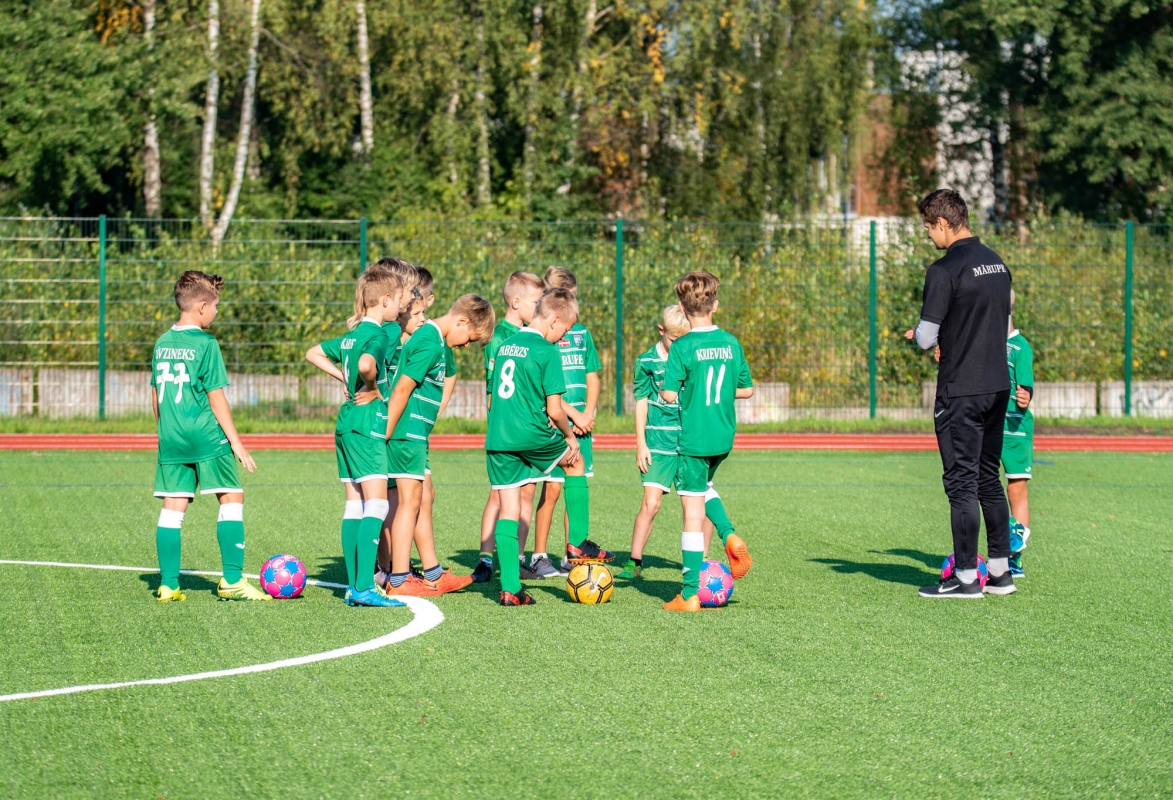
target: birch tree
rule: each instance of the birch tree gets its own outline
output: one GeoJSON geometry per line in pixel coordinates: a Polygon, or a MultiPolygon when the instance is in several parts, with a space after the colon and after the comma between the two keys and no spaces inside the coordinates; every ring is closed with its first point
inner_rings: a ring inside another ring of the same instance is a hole
{"type": "MultiPolygon", "coordinates": [[[[152,74],[152,84],[148,90],[147,111],[147,120],[144,127],[144,182],[143,187],[145,215],[150,218],[158,218],[161,213],[161,172],[159,142],[154,103],[155,88],[152,74]]],[[[156,0],[143,0],[144,36],[153,63],[154,47],[154,31],[156,20],[156,0]]]]}
{"type": "Polygon", "coordinates": [[[483,207],[490,205],[492,201],[489,129],[486,89],[485,63],[487,58],[484,17],[482,11],[478,7],[475,11],[476,58],[474,103],[477,122],[477,158],[478,162],[477,181],[477,205],[483,207]]]}
{"type": "Polygon", "coordinates": [[[219,7],[218,0],[208,0],[208,16],[207,55],[209,72],[206,90],[201,159],[200,164],[200,198],[199,211],[201,222],[206,225],[210,224],[212,217],[212,186],[214,174],[214,159],[215,135],[219,89],[218,56],[219,30],[219,7]]]}
{"type": "Polygon", "coordinates": [[[532,11],[533,19],[532,33],[528,49],[529,60],[527,65],[528,75],[528,82],[525,109],[525,139],[523,155],[523,174],[524,202],[527,210],[532,209],[533,190],[536,152],[535,140],[537,127],[538,95],[542,63],[543,10],[541,4],[535,4],[532,11]]]}
{"type": "Polygon", "coordinates": [[[235,210],[243,180],[248,157],[251,127],[253,118],[257,77],[257,61],[259,40],[261,0],[252,0],[251,13],[250,40],[248,54],[246,78],[231,186],[213,232],[213,245],[218,246],[225,236],[235,210]]]}
{"type": "Polygon", "coordinates": [[[373,107],[369,58],[369,46],[365,0],[356,0],[358,47],[360,70],[360,102],[361,132],[364,154],[369,158],[374,146],[373,127],[373,107]]]}

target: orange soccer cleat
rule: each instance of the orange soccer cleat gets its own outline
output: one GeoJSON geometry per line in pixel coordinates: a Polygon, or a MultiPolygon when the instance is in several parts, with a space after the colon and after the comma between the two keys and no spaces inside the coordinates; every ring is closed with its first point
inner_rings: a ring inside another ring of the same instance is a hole
{"type": "Polygon", "coordinates": [[[396,587],[392,586],[389,581],[384,585],[383,589],[387,596],[393,597],[404,596],[414,596],[418,597],[434,595],[433,587],[424,580],[413,575],[409,575],[400,586],[396,587]]]}
{"type": "Polygon", "coordinates": [[[697,612],[701,611],[699,596],[695,595],[687,600],[679,593],[673,600],[662,605],[663,610],[687,612],[697,612]]]}
{"type": "Polygon", "coordinates": [[[735,580],[743,578],[749,571],[752,565],[753,561],[749,554],[746,542],[734,534],[729,534],[725,544],[725,550],[728,557],[732,575],[735,580]]]}
{"type": "Polygon", "coordinates": [[[455,576],[449,570],[445,570],[439,579],[434,582],[423,579],[423,583],[427,588],[422,596],[436,596],[451,592],[461,591],[473,582],[472,576],[455,576]]]}

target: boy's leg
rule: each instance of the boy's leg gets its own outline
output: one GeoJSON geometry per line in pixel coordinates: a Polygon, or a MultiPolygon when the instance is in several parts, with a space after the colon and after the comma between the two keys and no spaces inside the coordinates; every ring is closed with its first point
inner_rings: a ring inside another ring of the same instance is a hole
{"type": "Polygon", "coordinates": [[[185,497],[165,497],[158,520],[156,534],[156,544],[161,576],[161,585],[175,592],[179,592],[179,577],[181,566],[181,527],[189,500],[185,497]]]}
{"type": "Polygon", "coordinates": [[[391,478],[388,482],[387,498],[388,502],[388,512],[380,533],[380,541],[376,560],[377,570],[387,574],[391,573],[391,527],[398,510],[398,501],[399,497],[395,480],[391,478]]]}
{"type": "Polygon", "coordinates": [[[1028,495],[1028,479],[1022,478],[1010,478],[1007,483],[1007,493],[1010,506],[1010,514],[1021,524],[1029,528],[1030,518],[1028,495]]]}
{"type": "Polygon", "coordinates": [[[654,520],[660,509],[664,492],[660,487],[645,485],[642,502],[634,522],[632,543],[629,561],[624,568],[616,577],[628,579],[640,577],[642,569],[643,550],[653,528],[654,520]]]}
{"type": "Polygon", "coordinates": [[[684,521],[681,540],[682,558],[682,589],[680,597],[687,602],[697,596],[699,589],[699,576],[702,569],[704,553],[703,534],[702,527],[705,515],[703,494],[681,494],[684,521]]]}
{"type": "Polygon", "coordinates": [[[230,584],[238,583],[243,578],[244,556],[245,548],[243,514],[243,493],[225,493],[218,495],[220,504],[217,526],[217,539],[221,553],[223,576],[225,581],[230,584]]]}
{"type": "Polygon", "coordinates": [[[500,505],[500,515],[495,527],[495,539],[501,574],[501,590],[517,597],[521,590],[519,563],[517,557],[518,522],[520,515],[520,487],[499,488],[500,505]]]}
{"type": "MultiPolygon", "coordinates": [[[[528,536],[534,512],[534,498],[536,493],[537,483],[528,483],[520,488],[520,504],[518,536],[519,542],[519,557],[524,556],[528,536]]],[[[534,553],[545,551],[535,547],[534,553]]]]}
{"type": "Polygon", "coordinates": [[[343,557],[347,578],[348,587],[352,590],[356,590],[355,581],[357,566],[358,533],[363,515],[363,506],[362,497],[355,484],[347,482],[343,484],[346,496],[341,531],[341,538],[343,557]]]}
{"type": "Polygon", "coordinates": [[[357,589],[361,591],[374,587],[374,575],[381,530],[389,509],[386,480],[383,475],[362,482],[359,487],[363,500],[363,516],[358,527],[355,584],[357,589]]]}
{"type": "Polygon", "coordinates": [[[486,582],[492,579],[493,557],[495,546],[494,530],[499,516],[500,502],[498,490],[491,489],[482,516],[480,546],[478,561],[473,573],[474,582],[486,582]]]}
{"type": "Polygon", "coordinates": [[[548,552],[548,538],[558,500],[562,492],[562,480],[548,480],[541,483],[542,487],[535,516],[534,527],[535,538],[534,547],[534,552],[548,552]]]}
{"type": "MultiPolygon", "coordinates": [[[[410,478],[396,478],[399,500],[398,508],[391,527],[392,537],[391,571],[389,577],[390,586],[397,588],[405,582],[410,574],[410,556],[423,495],[423,481],[410,478]]],[[[430,557],[435,558],[433,547],[430,557]]],[[[421,559],[425,555],[421,549],[421,559]]]]}
{"type": "Polygon", "coordinates": [[[734,527],[728,516],[719,494],[718,494],[710,480],[705,493],[705,516],[712,524],[715,530],[720,537],[723,544],[727,541],[728,536],[734,532],[734,527]]]}
{"type": "Polygon", "coordinates": [[[414,536],[414,542],[421,561],[421,565],[427,572],[427,564],[432,563],[438,565],[438,558],[435,551],[434,540],[434,523],[433,516],[435,492],[430,471],[426,471],[422,489],[419,510],[416,521],[414,536]]]}
{"type": "Polygon", "coordinates": [[[573,564],[590,563],[605,563],[614,559],[614,554],[601,548],[589,539],[590,509],[588,480],[584,473],[584,461],[580,458],[572,464],[567,463],[564,456],[561,465],[566,474],[565,499],[568,533],[568,541],[566,547],[567,560],[573,564]]]}

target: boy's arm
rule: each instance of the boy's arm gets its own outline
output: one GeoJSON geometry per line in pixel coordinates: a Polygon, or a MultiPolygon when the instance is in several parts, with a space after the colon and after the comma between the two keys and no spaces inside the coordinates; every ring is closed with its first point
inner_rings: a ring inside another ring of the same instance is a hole
{"type": "Polygon", "coordinates": [[[418,385],[409,375],[400,375],[388,402],[388,422],[386,432],[386,438],[391,438],[394,430],[408,405],[412,393],[418,385]]]}
{"type": "Polygon", "coordinates": [[[646,442],[646,426],[648,414],[649,402],[647,397],[636,400],[635,407],[635,423],[637,458],[637,465],[642,473],[646,473],[651,464],[651,454],[646,442]]]}
{"type": "Polygon", "coordinates": [[[321,344],[318,344],[308,350],[305,356],[307,361],[319,369],[337,380],[341,383],[345,384],[345,379],[343,373],[338,368],[326,355],[321,344]]]}
{"type": "Polygon", "coordinates": [[[454,392],[454,389],[458,379],[457,375],[445,376],[442,396],[440,406],[438,411],[437,418],[443,414],[454,392]]]}
{"type": "Polygon", "coordinates": [[[671,404],[677,402],[680,390],[687,376],[687,372],[680,347],[674,347],[670,350],[664,378],[660,388],[660,395],[664,402],[671,404]]]}
{"type": "Polygon", "coordinates": [[[586,373],[587,391],[585,413],[589,425],[586,429],[588,432],[593,430],[601,388],[599,376],[597,371],[586,373]]]}
{"type": "Polygon", "coordinates": [[[547,395],[546,402],[547,414],[554,425],[565,437],[568,449],[571,451],[568,462],[572,464],[579,458],[580,447],[572,425],[567,416],[564,409],[565,404],[560,394],[547,395]]]}
{"type": "Polygon", "coordinates": [[[1033,369],[1033,352],[1028,349],[1018,351],[1016,359],[1015,372],[1017,379],[1018,387],[1016,393],[1016,405],[1021,409],[1026,409],[1033,399],[1034,384],[1033,369]]]}
{"type": "Polygon", "coordinates": [[[159,414],[158,395],[156,387],[152,386],[152,407],[154,418],[158,424],[159,414]]]}
{"type": "Polygon", "coordinates": [[[740,346],[736,350],[739,362],[738,367],[738,379],[735,394],[735,399],[747,399],[752,397],[754,392],[752,378],[744,352],[740,346]]]}
{"type": "Polygon", "coordinates": [[[576,434],[584,434],[589,432],[588,423],[589,419],[586,414],[579,412],[559,394],[560,405],[564,415],[570,422],[574,428],[576,434]]]}
{"type": "Polygon", "coordinates": [[[255,462],[244,445],[236,429],[228,403],[222,387],[208,392],[207,396],[210,407],[217,421],[227,437],[234,454],[245,467],[249,473],[255,472],[256,466],[255,462]]]}

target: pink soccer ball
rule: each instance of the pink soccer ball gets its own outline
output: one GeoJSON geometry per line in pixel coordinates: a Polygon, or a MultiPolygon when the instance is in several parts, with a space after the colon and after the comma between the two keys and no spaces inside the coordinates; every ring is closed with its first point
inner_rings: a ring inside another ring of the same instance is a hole
{"type": "Polygon", "coordinates": [[[306,582],[307,575],[305,567],[301,561],[292,555],[282,554],[271,557],[265,562],[260,573],[260,584],[262,589],[276,599],[290,599],[298,597],[304,589],[306,582]]]}
{"type": "MultiPolygon", "coordinates": [[[[979,585],[984,588],[988,579],[988,567],[985,559],[979,554],[977,561],[977,566],[979,585]]],[[[950,553],[948,557],[943,562],[941,571],[942,579],[947,579],[952,575],[955,568],[955,553],[950,553]]]]}
{"type": "Polygon", "coordinates": [[[725,606],[731,597],[734,589],[734,580],[730,569],[724,564],[718,561],[710,560],[704,560],[699,578],[699,589],[698,594],[701,606],[707,608],[715,608],[725,606]]]}

